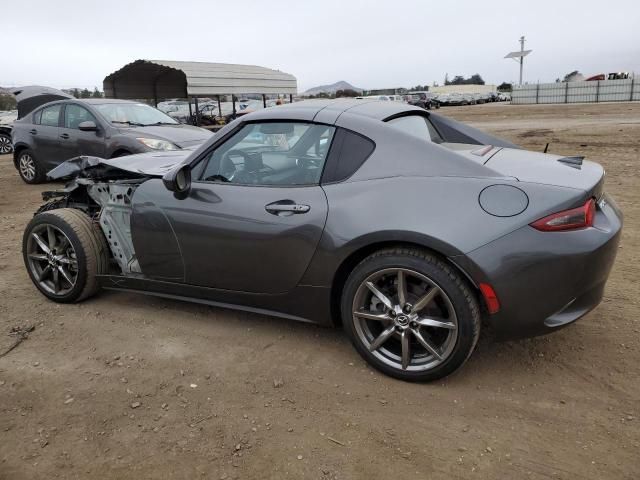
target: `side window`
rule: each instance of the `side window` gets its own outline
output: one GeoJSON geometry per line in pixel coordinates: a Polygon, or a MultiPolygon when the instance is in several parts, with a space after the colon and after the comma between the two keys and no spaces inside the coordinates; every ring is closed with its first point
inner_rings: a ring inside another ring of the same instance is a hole
{"type": "Polygon", "coordinates": [[[42,110],[37,110],[33,115],[33,124],[39,125],[41,121],[42,110]]]}
{"type": "Polygon", "coordinates": [[[356,133],[343,129],[339,129],[336,133],[327,163],[322,179],[322,183],[335,183],[347,179],[356,172],[373,152],[375,149],[375,143],[370,139],[356,133]]]}
{"type": "Polygon", "coordinates": [[[61,107],[59,104],[43,109],[41,114],[40,125],[47,126],[52,126],[56,127],[59,126],[59,118],[61,107]]]}
{"type": "Polygon", "coordinates": [[[397,117],[387,121],[388,124],[392,127],[419,138],[434,142],[435,143],[442,143],[443,139],[431,123],[428,118],[421,115],[407,115],[405,116],[397,117]]]}
{"type": "Polygon", "coordinates": [[[203,182],[225,182],[245,185],[274,186],[317,185],[320,180],[335,128],[331,126],[298,122],[270,122],[248,124],[210,154],[200,178],[203,182]]]}
{"type": "Polygon", "coordinates": [[[78,129],[78,125],[83,122],[87,121],[91,121],[97,124],[95,117],[86,109],[78,105],[72,104],[67,104],[65,110],[64,120],[64,124],[65,128],[78,129]]]}

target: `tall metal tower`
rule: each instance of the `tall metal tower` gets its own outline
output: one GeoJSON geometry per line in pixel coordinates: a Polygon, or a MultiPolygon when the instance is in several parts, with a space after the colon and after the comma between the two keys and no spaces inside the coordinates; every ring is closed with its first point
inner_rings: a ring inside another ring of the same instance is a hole
{"type": "Polygon", "coordinates": [[[525,38],[524,36],[521,36],[519,42],[520,40],[521,47],[520,51],[516,51],[508,53],[504,58],[511,58],[518,62],[519,62],[520,66],[519,85],[522,85],[523,71],[523,63],[524,57],[531,53],[533,50],[524,50],[525,38]]]}

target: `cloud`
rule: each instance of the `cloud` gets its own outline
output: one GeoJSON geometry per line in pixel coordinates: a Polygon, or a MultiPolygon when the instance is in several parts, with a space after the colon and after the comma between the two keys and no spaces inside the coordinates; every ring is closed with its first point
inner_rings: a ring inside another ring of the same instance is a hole
{"type": "Polygon", "coordinates": [[[42,84],[59,87],[101,87],[103,77],[135,59],[146,58],[255,64],[282,70],[297,76],[300,91],[313,86],[343,80],[365,88],[408,86],[443,81],[444,76],[481,74],[489,84],[517,80],[518,68],[514,61],[502,59],[506,53],[519,48],[518,37],[526,34],[528,47],[534,51],[525,61],[525,81],[554,81],[575,68],[586,74],[624,70],[640,70],[640,4],[636,1],[618,0],[614,8],[603,8],[602,3],[591,0],[571,1],[505,2],[464,0],[454,2],[410,1],[263,1],[237,0],[233,2],[182,0],[88,2],[68,0],[64,1],[16,2],[4,10],[11,20],[3,26],[3,38],[13,39],[4,51],[0,85],[42,84]]]}

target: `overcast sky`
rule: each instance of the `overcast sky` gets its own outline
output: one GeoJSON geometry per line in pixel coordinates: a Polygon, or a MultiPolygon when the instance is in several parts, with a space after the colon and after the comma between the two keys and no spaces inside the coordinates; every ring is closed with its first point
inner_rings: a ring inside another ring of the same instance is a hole
{"type": "Polygon", "coordinates": [[[508,52],[519,49],[518,37],[526,35],[526,48],[534,51],[525,61],[525,82],[548,82],[576,69],[587,75],[617,71],[634,71],[640,74],[640,0],[593,1],[499,1],[463,0],[458,1],[262,0],[162,0],[148,1],[26,0],[15,2],[1,0],[0,37],[4,45],[0,73],[0,86],[39,84],[61,88],[102,86],[103,77],[136,59],[189,60],[262,65],[296,75],[299,91],[344,79],[361,88],[408,87],[418,84],[442,83],[445,76],[481,74],[488,84],[518,80],[518,64],[502,57],[508,52]]]}

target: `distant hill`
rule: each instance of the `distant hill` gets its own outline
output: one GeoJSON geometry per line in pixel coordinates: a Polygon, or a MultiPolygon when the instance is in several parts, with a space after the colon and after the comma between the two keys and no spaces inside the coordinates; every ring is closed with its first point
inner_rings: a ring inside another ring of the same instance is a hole
{"type": "Polygon", "coordinates": [[[313,95],[317,95],[321,93],[326,93],[330,94],[334,93],[339,90],[343,90],[350,89],[361,93],[362,89],[354,86],[349,83],[345,81],[339,81],[329,85],[323,85],[319,86],[309,89],[302,94],[306,96],[313,95]]]}

